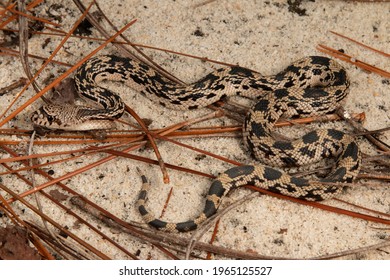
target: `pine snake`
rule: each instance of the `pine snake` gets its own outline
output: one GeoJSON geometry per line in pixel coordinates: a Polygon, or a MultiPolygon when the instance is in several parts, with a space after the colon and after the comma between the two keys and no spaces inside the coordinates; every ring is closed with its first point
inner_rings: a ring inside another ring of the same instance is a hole
{"type": "Polygon", "coordinates": [[[250,184],[278,193],[297,198],[312,201],[328,199],[340,193],[341,187],[324,184],[324,182],[352,182],[357,176],[360,166],[360,155],[358,147],[353,137],[335,129],[321,129],[310,132],[295,141],[280,141],[273,138],[272,133],[276,121],[281,117],[292,117],[306,115],[321,115],[333,111],[339,106],[339,102],[348,94],[349,82],[345,70],[333,60],[319,56],[306,57],[295,62],[276,75],[264,76],[241,67],[229,67],[216,70],[193,84],[183,86],[169,80],[146,65],[127,58],[110,55],[94,57],[79,68],[75,76],[76,90],[86,98],[96,103],[95,107],[63,105],[46,105],[34,112],[31,118],[34,125],[55,129],[77,130],[103,129],[111,126],[111,120],[121,117],[124,111],[124,103],[118,95],[98,85],[101,80],[121,81],[150,99],[166,107],[183,110],[202,108],[227,96],[236,95],[258,99],[256,103],[249,111],[244,121],[243,130],[244,142],[254,157],[265,164],[278,167],[307,165],[318,161],[322,158],[337,157],[334,169],[327,177],[314,182],[304,178],[293,177],[277,169],[263,165],[247,165],[234,167],[224,172],[213,181],[209,190],[203,212],[195,219],[179,223],[168,223],[155,218],[145,207],[146,198],[150,185],[145,176],[141,175],[143,183],[137,202],[137,206],[144,220],[150,225],[161,230],[185,232],[196,229],[198,225],[216,213],[222,199],[230,189],[250,184]]]}

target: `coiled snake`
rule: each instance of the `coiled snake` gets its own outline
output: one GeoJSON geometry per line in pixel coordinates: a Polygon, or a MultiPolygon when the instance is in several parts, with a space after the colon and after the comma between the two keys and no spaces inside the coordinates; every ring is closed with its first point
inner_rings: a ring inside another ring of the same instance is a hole
{"type": "Polygon", "coordinates": [[[246,116],[243,127],[244,142],[254,157],[265,164],[275,166],[297,166],[310,164],[326,157],[337,157],[334,169],[327,177],[313,183],[307,179],[290,176],[286,173],[265,165],[248,165],[231,168],[220,175],[214,180],[209,190],[203,212],[195,219],[180,223],[168,223],[155,218],[145,207],[147,192],[150,186],[145,176],[141,176],[143,183],[137,202],[138,209],[146,222],[152,226],[162,230],[183,232],[196,229],[198,225],[217,212],[222,199],[230,189],[250,184],[275,192],[301,199],[313,201],[328,199],[338,194],[342,188],[325,182],[352,182],[359,172],[360,162],[360,155],[358,147],[353,137],[335,129],[321,129],[313,131],[294,141],[280,141],[273,138],[272,133],[276,121],[281,117],[291,117],[305,115],[319,115],[334,111],[348,92],[349,82],[345,70],[333,60],[319,56],[306,57],[293,63],[280,73],[265,77],[241,67],[230,67],[216,70],[193,84],[186,86],[179,85],[167,79],[146,65],[130,59],[111,55],[94,57],[79,68],[75,76],[75,84],[78,92],[97,104],[95,108],[85,106],[63,105],[47,105],[34,112],[31,119],[35,125],[49,128],[75,130],[103,129],[111,126],[111,120],[120,117],[124,111],[124,103],[118,95],[98,85],[103,80],[121,81],[138,91],[150,99],[166,107],[183,110],[194,109],[207,106],[227,96],[237,95],[259,99],[246,116]]]}

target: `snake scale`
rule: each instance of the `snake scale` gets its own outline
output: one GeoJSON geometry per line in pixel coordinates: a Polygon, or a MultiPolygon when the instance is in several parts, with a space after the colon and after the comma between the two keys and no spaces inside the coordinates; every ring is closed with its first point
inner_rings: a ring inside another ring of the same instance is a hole
{"type": "Polygon", "coordinates": [[[95,107],[68,105],[46,105],[34,112],[31,118],[34,125],[53,129],[76,130],[104,129],[110,127],[113,119],[121,117],[124,111],[124,103],[118,95],[98,85],[101,80],[121,81],[150,99],[166,107],[183,110],[202,108],[227,96],[237,95],[257,99],[256,103],[247,113],[243,126],[243,136],[244,142],[253,156],[266,165],[247,165],[234,167],[222,173],[214,180],[209,189],[204,210],[197,218],[182,223],[169,223],[155,218],[146,208],[145,204],[150,185],[145,176],[141,175],[143,185],[137,201],[137,206],[145,222],[159,230],[184,232],[196,229],[199,224],[215,214],[223,198],[230,189],[250,184],[274,192],[309,201],[318,201],[331,198],[341,192],[341,187],[325,183],[351,182],[356,178],[360,167],[360,155],[358,146],[353,137],[335,129],[321,129],[310,132],[298,139],[292,141],[276,140],[272,134],[276,121],[281,117],[289,117],[321,115],[336,110],[341,100],[348,94],[349,82],[345,70],[333,60],[325,57],[317,56],[306,57],[295,62],[276,75],[264,76],[241,67],[230,67],[219,69],[190,85],[180,85],[169,80],[148,66],[134,60],[113,55],[93,57],[79,68],[75,76],[76,89],[83,97],[95,103],[95,107]],[[268,165],[278,167],[307,165],[318,161],[323,158],[337,158],[332,172],[326,177],[314,182],[304,178],[295,177],[268,165]]]}

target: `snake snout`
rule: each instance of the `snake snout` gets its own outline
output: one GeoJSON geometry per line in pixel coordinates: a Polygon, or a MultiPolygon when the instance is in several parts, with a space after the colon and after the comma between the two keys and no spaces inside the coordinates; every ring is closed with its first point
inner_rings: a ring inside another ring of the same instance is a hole
{"type": "Polygon", "coordinates": [[[30,118],[34,126],[38,126],[48,128],[58,128],[62,125],[63,121],[61,121],[61,114],[60,114],[58,109],[63,108],[59,106],[54,106],[55,107],[54,109],[52,105],[47,105],[49,106],[44,106],[33,112],[30,118]]]}
{"type": "Polygon", "coordinates": [[[48,119],[42,107],[41,108],[32,113],[31,117],[30,118],[34,126],[36,125],[41,126],[45,126],[49,124],[47,120],[49,120],[48,119]]]}
{"type": "Polygon", "coordinates": [[[108,119],[81,119],[77,113],[82,111],[84,107],[69,105],[59,105],[49,104],[51,105],[46,105],[33,112],[30,118],[32,122],[34,127],[41,128],[48,130],[58,130],[79,131],[102,130],[111,129],[115,127],[115,125],[112,120],[108,119]]]}

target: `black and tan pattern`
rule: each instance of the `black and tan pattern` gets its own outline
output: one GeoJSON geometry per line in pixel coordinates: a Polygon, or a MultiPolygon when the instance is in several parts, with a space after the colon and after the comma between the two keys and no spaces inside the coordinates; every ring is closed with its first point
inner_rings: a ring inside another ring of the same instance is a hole
{"type": "Polygon", "coordinates": [[[253,185],[274,192],[304,200],[317,201],[328,199],[340,193],[341,187],[327,185],[323,182],[352,182],[358,174],[360,166],[360,155],[358,147],[353,137],[335,129],[322,129],[310,132],[295,141],[278,141],[273,138],[272,133],[275,123],[281,116],[288,117],[304,115],[318,115],[333,111],[337,108],[339,101],[345,97],[349,84],[345,71],[338,66],[335,62],[324,58],[312,57],[311,62],[316,65],[315,61],[328,61],[331,71],[322,72],[317,68],[307,64],[307,60],[300,61],[287,68],[278,78],[283,81],[283,86],[278,86],[275,90],[260,97],[257,103],[247,114],[243,128],[244,141],[254,157],[266,164],[274,166],[300,166],[316,162],[323,158],[332,157],[337,157],[336,165],[333,171],[324,179],[314,182],[304,178],[294,177],[286,173],[264,165],[247,165],[232,168],[224,172],[215,179],[209,190],[203,212],[195,219],[178,223],[168,223],[154,217],[145,207],[145,202],[150,185],[144,175],[141,176],[143,183],[137,205],[140,213],[148,224],[158,229],[173,232],[184,232],[196,229],[200,223],[215,214],[223,198],[230,189],[246,185],[253,185]],[[310,71],[319,77],[310,79],[307,75],[310,71]]]}
{"type": "Polygon", "coordinates": [[[150,99],[170,108],[185,110],[204,107],[217,101],[226,96],[238,95],[258,99],[257,103],[247,114],[243,128],[244,142],[254,157],[268,165],[277,166],[295,166],[306,165],[328,157],[337,157],[335,168],[326,178],[313,182],[303,178],[293,177],[286,173],[270,167],[261,165],[250,165],[235,167],[224,172],[211,184],[203,212],[195,219],[180,223],[168,223],[155,218],[145,207],[147,193],[150,186],[145,176],[141,176],[143,184],[137,203],[138,208],[145,221],[152,226],[162,230],[183,232],[192,230],[216,212],[223,198],[230,189],[250,184],[278,193],[301,199],[313,201],[328,199],[340,193],[340,187],[324,184],[324,182],[350,182],[358,175],[360,164],[360,156],[358,147],[351,136],[335,129],[324,129],[313,131],[294,141],[278,141],[273,138],[272,133],[275,123],[281,116],[285,117],[319,115],[335,110],[348,91],[349,83],[345,70],[334,61],[328,58],[317,56],[308,57],[297,61],[276,75],[265,77],[244,68],[236,67],[223,68],[209,74],[202,79],[188,86],[179,85],[165,78],[148,66],[127,58],[122,58],[115,56],[99,56],[90,60],[79,69],[75,77],[75,82],[78,92],[87,99],[95,103],[97,107],[48,105],[41,108],[33,114],[31,119],[35,125],[57,129],[86,130],[108,128],[111,119],[119,118],[124,113],[124,104],[118,95],[98,85],[101,80],[122,81],[150,99]]]}
{"type": "MultiPolygon", "coordinates": [[[[278,91],[278,95],[283,95],[283,92],[300,100],[305,98],[302,94],[314,97],[311,88],[325,85],[331,81],[343,80],[347,82],[344,70],[336,63],[328,58],[316,56],[304,58],[296,62],[277,75],[264,77],[247,69],[239,67],[228,67],[219,69],[190,85],[183,85],[172,82],[145,64],[140,63],[134,60],[113,55],[95,57],[89,60],[78,69],[74,77],[76,88],[81,97],[86,100],[88,104],[94,104],[94,107],[69,105],[45,105],[31,115],[31,119],[34,125],[53,129],[72,130],[80,130],[103,129],[107,128],[106,120],[115,119],[121,117],[124,111],[124,103],[118,95],[103,87],[99,86],[99,82],[106,80],[122,82],[151,100],[163,106],[180,110],[196,109],[209,105],[225,97],[236,95],[253,98],[261,96],[268,92],[278,91]],[[307,92],[291,91],[295,88],[307,88],[307,92]],[[99,126],[103,123],[103,127],[99,126]]],[[[314,90],[323,107],[332,106],[336,104],[329,95],[321,98],[319,91],[314,90]]],[[[336,85],[334,99],[342,98],[343,88],[349,85],[345,84],[336,85]]],[[[310,110],[310,106],[316,109],[320,108],[315,99],[311,104],[306,103],[309,108],[298,108],[304,110],[310,110]]]]}

